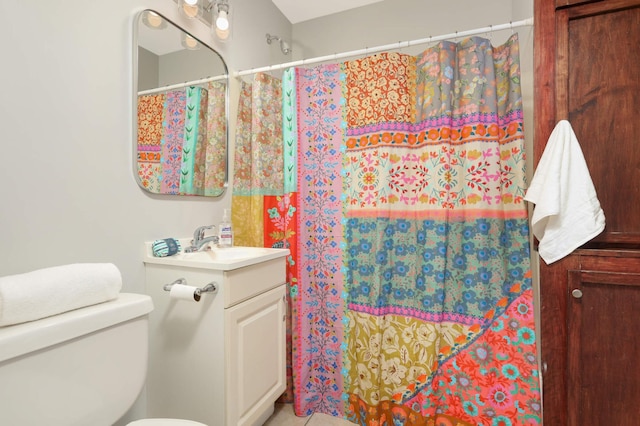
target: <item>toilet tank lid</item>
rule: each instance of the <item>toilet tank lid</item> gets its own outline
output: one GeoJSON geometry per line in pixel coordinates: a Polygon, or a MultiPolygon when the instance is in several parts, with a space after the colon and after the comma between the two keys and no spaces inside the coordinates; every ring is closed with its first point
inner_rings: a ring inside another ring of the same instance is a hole
{"type": "Polygon", "coordinates": [[[0,362],[63,342],[123,322],[146,315],[153,310],[153,304],[151,298],[147,295],[127,293],[120,293],[117,299],[67,312],[35,321],[2,327],[0,327],[0,362]]]}

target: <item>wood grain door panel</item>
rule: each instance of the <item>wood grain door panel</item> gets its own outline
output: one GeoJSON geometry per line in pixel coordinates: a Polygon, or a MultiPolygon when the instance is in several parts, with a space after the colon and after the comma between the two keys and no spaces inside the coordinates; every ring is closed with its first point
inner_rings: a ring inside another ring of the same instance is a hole
{"type": "Polygon", "coordinates": [[[567,415],[569,426],[599,426],[603,425],[634,426],[639,423],[640,379],[640,370],[638,366],[640,318],[640,274],[584,271],[568,271],[567,302],[568,338],[567,383],[568,410],[567,415]]]}
{"type": "Polygon", "coordinates": [[[559,53],[558,76],[560,94],[566,89],[566,94],[559,97],[558,113],[569,120],[580,142],[601,205],[606,217],[606,230],[593,240],[596,244],[609,243],[640,247],[640,208],[630,208],[630,200],[640,200],[640,128],[638,95],[640,91],[640,6],[624,8],[592,14],[595,7],[603,4],[584,6],[585,15],[580,14],[580,7],[563,12],[561,25],[566,26],[559,37],[559,53]]]}

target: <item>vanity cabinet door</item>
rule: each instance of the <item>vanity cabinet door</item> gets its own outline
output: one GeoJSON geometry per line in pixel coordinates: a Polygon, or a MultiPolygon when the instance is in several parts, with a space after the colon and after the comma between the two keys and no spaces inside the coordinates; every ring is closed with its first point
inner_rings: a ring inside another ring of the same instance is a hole
{"type": "Polygon", "coordinates": [[[225,310],[226,338],[226,396],[228,402],[226,420],[226,425],[254,425],[259,420],[264,423],[265,408],[269,406],[273,407],[273,403],[284,391],[286,387],[285,353],[286,347],[285,339],[286,325],[285,321],[286,305],[285,298],[286,286],[282,285],[225,310]]]}

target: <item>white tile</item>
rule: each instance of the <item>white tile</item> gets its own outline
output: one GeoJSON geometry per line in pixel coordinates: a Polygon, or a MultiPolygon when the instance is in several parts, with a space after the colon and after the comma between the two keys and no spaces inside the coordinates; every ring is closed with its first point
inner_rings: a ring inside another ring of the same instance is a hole
{"type": "Polygon", "coordinates": [[[321,413],[316,413],[311,416],[305,417],[299,417],[294,414],[293,405],[291,404],[275,404],[274,414],[268,419],[264,426],[353,426],[354,424],[346,420],[321,413]]]}
{"type": "Polygon", "coordinates": [[[321,413],[314,413],[306,424],[306,426],[353,426],[353,423],[341,418],[329,416],[329,415],[321,413]]]}
{"type": "Polygon", "coordinates": [[[291,404],[281,404],[277,403],[279,404],[275,404],[274,414],[268,419],[264,426],[303,426],[307,424],[309,417],[299,417],[294,414],[293,405],[291,404]]]}

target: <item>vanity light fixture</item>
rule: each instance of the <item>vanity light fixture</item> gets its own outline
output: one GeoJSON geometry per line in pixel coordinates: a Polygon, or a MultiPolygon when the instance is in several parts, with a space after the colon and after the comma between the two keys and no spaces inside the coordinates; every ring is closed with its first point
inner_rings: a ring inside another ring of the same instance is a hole
{"type": "Polygon", "coordinates": [[[220,41],[226,41],[230,39],[231,33],[231,26],[230,22],[231,8],[228,0],[176,0],[182,14],[189,18],[198,18],[204,22],[211,25],[211,30],[220,41]]]}
{"type": "Polygon", "coordinates": [[[148,10],[143,13],[142,18],[142,22],[148,27],[152,29],[163,29],[167,27],[167,23],[165,19],[153,11],[148,10]]]}
{"type": "Polygon", "coordinates": [[[228,0],[215,0],[213,4],[213,22],[212,29],[220,41],[226,41],[230,39],[231,30],[230,25],[230,6],[228,0]]]}

